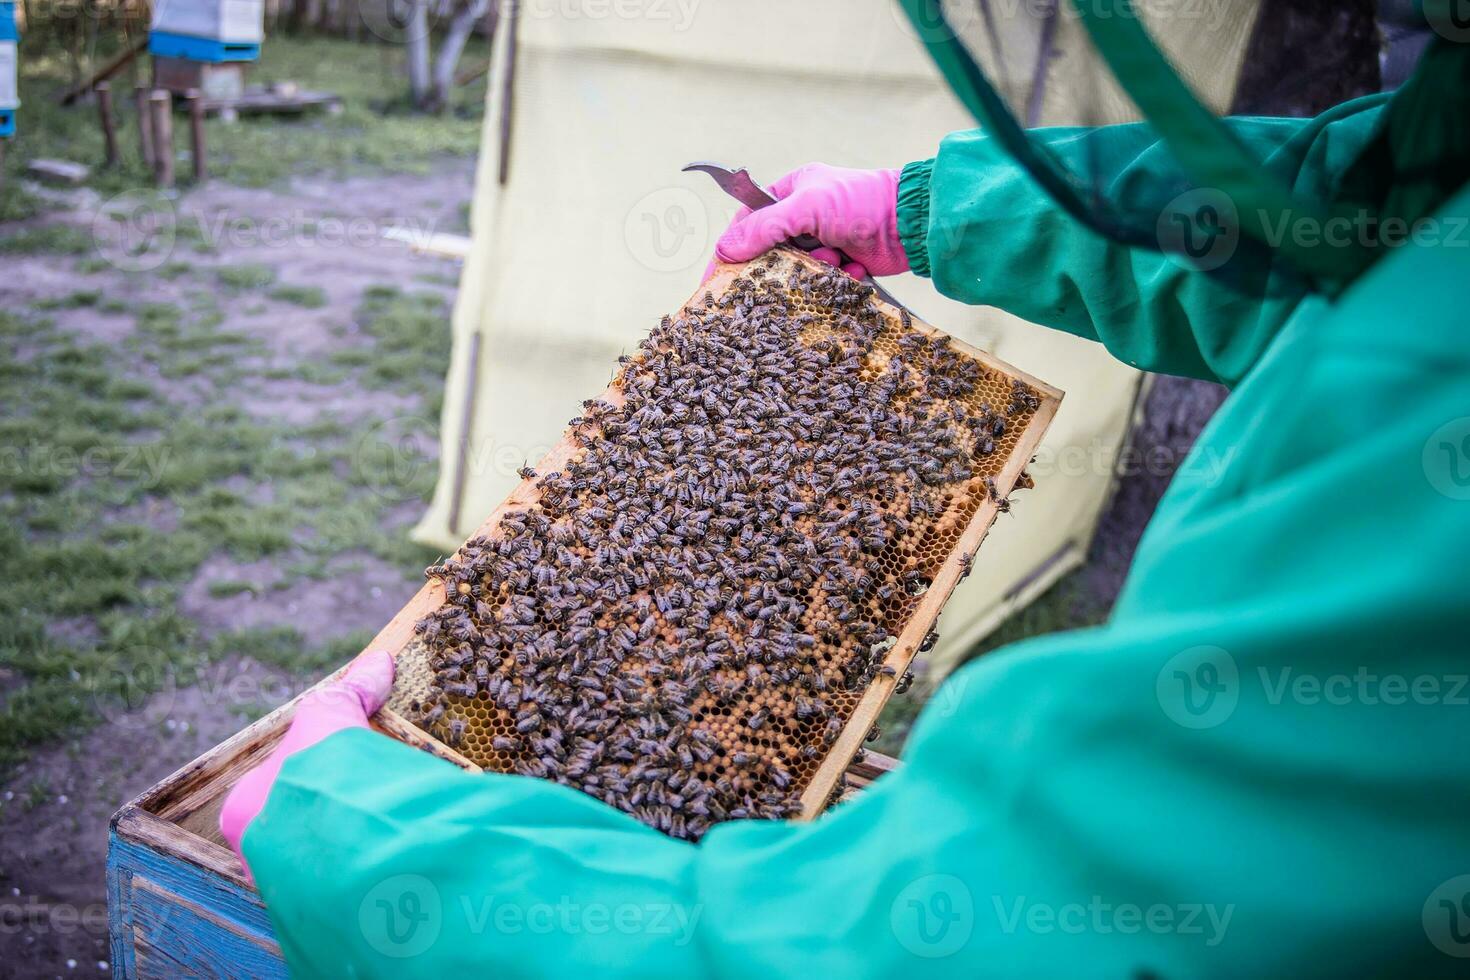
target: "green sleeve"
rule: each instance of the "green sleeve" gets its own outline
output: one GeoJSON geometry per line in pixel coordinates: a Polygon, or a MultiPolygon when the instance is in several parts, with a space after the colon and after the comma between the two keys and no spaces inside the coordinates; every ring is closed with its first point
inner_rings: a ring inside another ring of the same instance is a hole
{"type": "Polygon", "coordinates": [[[521,776],[473,775],[367,730],[341,732],[290,758],[242,843],[294,976],[451,977],[1222,977],[1463,976],[1470,947],[1470,701],[1463,547],[1470,535],[1470,356],[1462,338],[1470,191],[1462,192],[1419,243],[1385,256],[1334,303],[1307,297],[1183,463],[1138,549],[1126,586],[1106,626],[1031,640],[993,653],[953,675],[927,702],[897,770],[814,823],[738,822],[717,826],[698,847],[666,838],[580,792],[521,776]]]}
{"type": "MultiPolygon", "coordinates": [[[[934,159],[908,164],[901,177],[898,210],[900,236],[915,273],[931,277],[939,291],[962,302],[995,306],[1035,322],[1101,342],[1119,359],[1139,368],[1236,384],[1246,374],[1303,295],[1303,288],[1276,270],[1262,270],[1228,286],[1155,251],[1114,244],[1086,228],[1060,209],[995,141],[979,130],[948,135],[934,159]]],[[[1385,98],[1376,95],[1340,106],[1314,119],[1231,118],[1228,124],[1269,170],[1306,196],[1328,197],[1338,175],[1345,171],[1374,133],[1385,98]]],[[[1126,124],[1093,129],[1053,128],[1032,133],[1077,172],[1097,175],[1111,198],[1135,201],[1179,179],[1167,150],[1145,124],[1126,124]]]]}

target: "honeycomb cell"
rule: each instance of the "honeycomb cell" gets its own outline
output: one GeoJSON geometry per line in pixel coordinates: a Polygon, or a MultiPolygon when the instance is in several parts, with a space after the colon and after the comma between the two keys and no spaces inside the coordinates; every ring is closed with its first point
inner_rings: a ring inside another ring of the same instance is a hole
{"type": "Polygon", "coordinates": [[[916,621],[924,596],[947,563],[969,562],[956,549],[984,502],[1007,506],[1001,477],[1043,401],[1027,384],[955,349],[944,335],[874,302],[870,288],[777,250],[656,327],[602,398],[588,401],[566,438],[578,448],[559,472],[537,475],[535,502],[515,510],[428,573],[446,585],[446,603],[417,624],[415,639],[403,653],[392,706],[486,770],[527,774],[575,786],[678,838],[696,839],[721,819],[791,816],[875,678],[903,670],[933,623],[916,621]]]}

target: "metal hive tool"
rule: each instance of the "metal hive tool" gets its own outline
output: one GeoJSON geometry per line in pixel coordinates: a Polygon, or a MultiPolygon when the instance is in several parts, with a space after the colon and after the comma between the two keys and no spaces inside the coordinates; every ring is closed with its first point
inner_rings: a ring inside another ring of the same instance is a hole
{"type": "MultiPolygon", "coordinates": [[[[555,614],[535,604],[550,591],[522,581],[513,617],[507,596],[518,591],[503,581],[495,594],[469,596],[480,585],[454,585],[460,606],[485,612],[484,622],[520,624],[492,641],[499,651],[461,693],[444,693],[446,660],[462,649],[427,622],[460,622],[443,597],[399,653],[399,678],[389,707],[444,744],[434,750],[486,770],[544,775],[587,791],[678,837],[697,838],[713,821],[748,816],[815,816],[825,808],[887,699],[929,636],[938,614],[1012,490],[1030,484],[1023,471],[1060,403],[1062,393],[870,296],[863,316],[871,339],[851,368],[863,391],[878,390],[896,356],[907,364],[940,357],[963,383],[942,383],[932,405],[916,411],[912,393],[893,395],[891,410],[921,418],[969,418],[971,427],[952,426],[974,450],[953,463],[945,479],[916,480],[913,469],[876,483],[863,506],[831,493],[823,507],[877,510],[899,530],[860,548],[856,543],[824,567],[872,577],[850,594],[814,581],[791,587],[778,608],[770,582],[729,589],[733,600],[694,638],[662,604],[649,611],[648,642],[599,662],[611,679],[631,676],[645,693],[670,683],[678,653],[717,627],[731,634],[733,647],[757,646],[769,623],[753,607],[771,598],[776,625],[809,645],[781,647],[780,659],[697,662],[695,677],[685,661],[677,684],[689,693],[653,737],[647,723],[629,715],[583,728],[578,671],[587,672],[587,661],[566,651],[536,651],[534,641],[555,614]],[[527,684],[538,657],[552,657],[565,684],[528,713],[486,690],[484,672],[500,675],[490,688],[527,684]],[[599,777],[587,779],[587,766],[567,765],[568,746],[596,755],[603,737],[664,753],[661,759],[600,760],[599,777]],[[632,772],[636,789],[652,770],[661,775],[631,799],[627,782],[608,772],[632,772]],[[982,416],[1003,421],[974,438],[973,420],[982,416]],[[851,622],[872,623],[877,633],[850,632],[851,622]],[[740,595],[757,596],[742,608],[740,595]],[[547,746],[562,754],[547,760],[547,746]]],[[[601,397],[612,419],[625,404],[625,385],[640,385],[637,400],[657,400],[649,357],[667,357],[667,341],[737,296],[779,295],[786,316],[803,316],[798,342],[810,346],[836,339],[851,344],[852,312],[821,305],[821,290],[793,291],[791,283],[810,283],[832,271],[793,249],[779,249],[743,266],[725,267],[653,335],[666,349],[646,344],[601,397]]],[[[600,439],[624,439],[585,425],[575,427],[496,511],[456,558],[488,553],[512,536],[535,539],[538,525],[549,553],[553,525],[587,518],[584,494],[549,494],[546,474],[574,470],[600,439]]],[[[641,624],[629,610],[662,587],[657,580],[628,586],[626,601],[602,604],[599,649],[604,650],[641,624]]],[[[798,509],[782,520],[795,540],[824,518],[798,509]]],[[[811,475],[813,458],[799,451],[789,464],[798,477],[811,475]]],[[[702,449],[687,447],[680,461],[697,465],[702,449]]],[[[448,671],[457,678],[474,671],[468,663],[448,671]]],[[[454,579],[454,558],[437,577],[454,579]]],[[[800,563],[804,551],[772,559],[800,563]]],[[[639,486],[659,487],[654,471],[639,486]]],[[[713,360],[696,370],[716,371],[713,360]]]]}

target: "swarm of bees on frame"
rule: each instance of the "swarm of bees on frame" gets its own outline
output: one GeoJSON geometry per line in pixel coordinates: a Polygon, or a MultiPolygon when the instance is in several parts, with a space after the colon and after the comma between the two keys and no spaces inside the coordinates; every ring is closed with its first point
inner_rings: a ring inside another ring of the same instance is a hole
{"type": "Polygon", "coordinates": [[[616,401],[589,400],[571,426],[578,449],[561,472],[521,473],[537,483],[536,503],[506,513],[490,536],[476,539],[426,573],[445,585],[447,602],[415,625],[435,676],[428,692],[412,705],[419,723],[486,769],[537,776],[580,789],[675,838],[697,840],[720,820],[793,817],[800,797],[873,678],[896,673],[884,659],[981,502],[1007,506],[994,481],[1041,400],[1032,389],[950,348],[947,338],[883,318],[873,303],[873,290],[840,272],[814,272],[776,253],[747,268],[724,292],[666,318],[619,370],[616,401]]]}

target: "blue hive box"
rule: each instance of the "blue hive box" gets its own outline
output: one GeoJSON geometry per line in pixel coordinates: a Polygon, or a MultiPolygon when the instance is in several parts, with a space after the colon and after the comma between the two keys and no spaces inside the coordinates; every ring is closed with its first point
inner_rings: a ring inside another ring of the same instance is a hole
{"type": "Polygon", "coordinates": [[[149,39],[149,51],[155,56],[179,58],[210,63],[253,61],[258,59],[264,30],[264,5],[262,0],[158,0],[154,10],[149,39]]]}
{"type": "Polygon", "coordinates": [[[18,90],[18,49],[19,33],[16,20],[16,4],[10,0],[0,0],[0,137],[11,137],[15,131],[15,111],[20,105],[18,90]]]}

